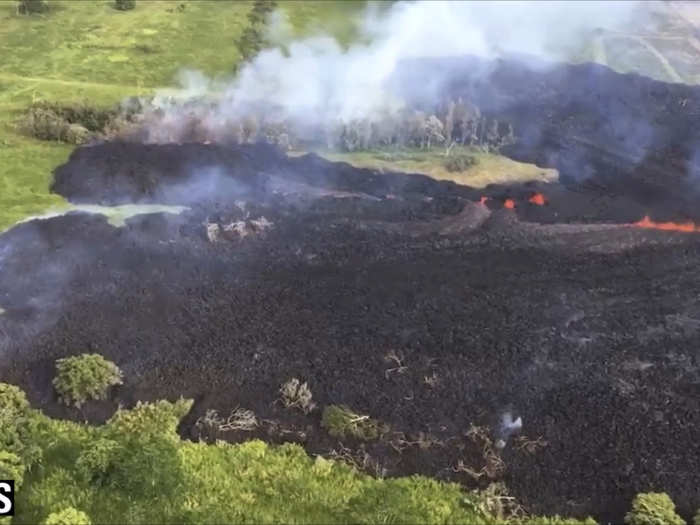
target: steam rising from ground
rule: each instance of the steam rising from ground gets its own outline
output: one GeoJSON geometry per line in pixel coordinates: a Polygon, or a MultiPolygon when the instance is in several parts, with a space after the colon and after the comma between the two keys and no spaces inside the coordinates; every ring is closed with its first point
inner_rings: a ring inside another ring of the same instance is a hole
{"type": "MultiPolygon", "coordinates": [[[[389,80],[403,60],[414,58],[471,55],[492,58],[505,55],[520,54],[555,60],[571,58],[596,29],[620,30],[643,10],[649,10],[649,4],[630,1],[525,2],[521,1],[483,2],[431,1],[397,2],[387,9],[370,2],[359,24],[360,38],[345,50],[331,35],[317,35],[290,41],[292,31],[282,12],[275,12],[270,24],[270,40],[280,45],[264,51],[242,69],[237,77],[223,87],[223,96],[208,107],[195,110],[201,126],[214,136],[231,133],[231,129],[252,113],[259,117],[289,122],[297,131],[307,125],[323,125],[360,119],[377,119],[379,115],[396,112],[403,105],[389,89],[389,80]]],[[[191,115],[194,109],[181,110],[167,105],[167,98],[160,97],[155,105],[168,109],[157,126],[152,126],[146,139],[156,142],[168,141],[167,135],[181,135],[186,115],[191,115]]],[[[208,94],[213,86],[212,82],[201,74],[190,72],[180,75],[186,97],[208,94]]],[[[432,77],[423,84],[409,87],[419,93],[439,83],[432,77]]]]}

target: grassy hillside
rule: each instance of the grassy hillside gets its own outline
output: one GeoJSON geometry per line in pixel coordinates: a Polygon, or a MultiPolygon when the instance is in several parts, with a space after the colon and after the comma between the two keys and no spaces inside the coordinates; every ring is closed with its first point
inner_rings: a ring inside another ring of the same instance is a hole
{"type": "MultiPolygon", "coordinates": [[[[197,69],[211,76],[229,75],[241,58],[235,43],[246,26],[251,2],[218,0],[176,1],[137,1],[136,9],[124,12],[114,9],[112,0],[49,0],[50,10],[46,15],[18,16],[15,2],[3,0],[0,6],[0,128],[0,231],[26,216],[44,213],[48,208],[65,206],[62,198],[48,193],[52,170],[67,159],[74,146],[40,141],[23,136],[16,131],[14,124],[24,108],[34,102],[43,100],[64,102],[87,101],[99,105],[111,105],[128,96],[149,93],[160,87],[174,86],[177,72],[184,68],[197,69]]],[[[353,34],[352,16],[361,6],[359,2],[282,2],[298,34],[319,31],[327,17],[330,22],[327,27],[347,41],[353,34]]]]}
{"type": "Polygon", "coordinates": [[[19,16],[14,2],[0,2],[0,49],[3,59],[0,63],[0,150],[3,161],[0,165],[0,230],[25,216],[42,212],[49,207],[62,205],[62,199],[47,192],[53,168],[65,161],[73,147],[69,145],[42,142],[25,137],[16,132],[13,125],[23,108],[38,100],[65,101],[89,100],[97,104],[113,104],[126,96],[144,93],[173,82],[175,73],[182,67],[195,67],[211,73],[231,70],[239,58],[233,42],[243,27],[249,5],[245,2],[189,1],[184,12],[175,11],[176,2],[139,2],[135,10],[128,12],[114,10],[112,2],[94,0],[50,2],[51,11],[45,15],[19,16]]]}

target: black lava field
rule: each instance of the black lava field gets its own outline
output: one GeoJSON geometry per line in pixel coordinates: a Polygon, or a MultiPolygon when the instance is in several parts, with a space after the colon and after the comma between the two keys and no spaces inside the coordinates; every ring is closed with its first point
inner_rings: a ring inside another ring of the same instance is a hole
{"type": "MultiPolygon", "coordinates": [[[[266,145],[104,143],[79,149],[56,171],[53,189],[72,202],[100,204],[155,203],[189,206],[183,213],[138,215],[116,228],[102,216],[78,213],[21,224],[0,236],[0,354],[0,379],[23,386],[33,403],[54,416],[103,422],[120,403],[184,396],[196,399],[193,411],[182,424],[182,436],[197,439],[195,421],[209,408],[224,414],[238,406],[252,410],[266,423],[255,433],[229,433],[219,438],[301,442],[310,453],[328,453],[341,445],[320,427],[320,409],[305,415],[277,404],[279,386],[293,376],[308,382],[317,405],[343,404],[388,424],[390,430],[380,441],[342,444],[388,476],[421,473],[476,487],[501,479],[530,511],[620,520],[636,492],[666,490],[684,515],[691,515],[700,497],[700,233],[645,228],[634,224],[647,214],[654,220],[692,220],[697,212],[685,200],[674,214],[673,195],[688,199],[688,173],[676,173],[659,183],[665,193],[656,201],[650,191],[648,162],[619,172],[612,191],[608,164],[595,165],[589,178],[566,177],[567,160],[560,158],[564,183],[489,187],[479,190],[418,175],[382,173],[329,162],[314,155],[290,157],[266,145]],[[89,351],[99,352],[122,368],[126,379],[109,401],[88,403],[81,412],[60,406],[51,385],[56,358],[89,351]],[[472,424],[489,428],[495,441],[505,412],[522,417],[522,431],[510,437],[500,454],[504,469],[478,479],[457,467],[461,461],[475,471],[486,467],[482,444],[469,431],[472,424]]],[[[552,141],[527,144],[512,156],[533,159],[535,149],[553,148],[552,141]]]]}

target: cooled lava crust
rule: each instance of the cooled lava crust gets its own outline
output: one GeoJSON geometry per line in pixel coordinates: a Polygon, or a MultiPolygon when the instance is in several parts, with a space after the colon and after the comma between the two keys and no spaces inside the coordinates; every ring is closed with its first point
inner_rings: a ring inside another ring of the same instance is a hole
{"type": "MultiPolygon", "coordinates": [[[[629,226],[649,209],[627,198],[596,206],[611,197],[555,185],[536,188],[555,201],[542,206],[527,201],[528,187],[511,188],[515,209],[503,208],[498,187],[482,205],[480,191],[418,175],[383,174],[325,161],[312,155],[291,159],[268,146],[150,145],[112,143],[78,149],[56,173],[54,189],[76,203],[168,202],[192,206],[181,215],[155,214],[134,217],[118,229],[101,217],[79,213],[20,225],[0,236],[1,380],[21,384],[35,405],[56,416],[103,421],[120,402],[128,406],[138,399],[193,397],[197,404],[180,429],[185,437],[197,437],[194,421],[210,407],[224,415],[237,406],[251,409],[262,419],[274,422],[258,432],[225,434],[222,439],[241,440],[256,436],[272,441],[299,440],[310,453],[327,453],[339,444],[320,428],[320,411],[306,415],[277,403],[279,385],[293,377],[308,381],[317,405],[345,404],[392,426],[389,435],[363,449],[390,475],[421,473],[474,486],[490,482],[455,470],[460,460],[478,471],[483,465],[482,446],[467,435],[471,424],[489,426],[495,440],[501,415],[507,410],[524,419],[521,435],[547,444],[531,452],[513,435],[502,452],[507,486],[533,512],[593,516],[619,522],[637,491],[666,490],[689,517],[699,503],[700,471],[700,272],[700,234],[660,231],[629,226]],[[88,351],[100,352],[123,369],[126,381],[109,402],[90,402],[80,414],[59,405],[51,386],[56,358],[88,351]],[[273,225],[262,234],[210,242],[204,225],[264,217],[273,225]],[[413,443],[423,436],[442,443],[423,448],[413,443]],[[526,220],[540,213],[542,225],[526,220]],[[387,356],[393,351],[402,365],[387,356]]],[[[359,444],[348,440],[342,444],[358,451],[359,444]]]]}

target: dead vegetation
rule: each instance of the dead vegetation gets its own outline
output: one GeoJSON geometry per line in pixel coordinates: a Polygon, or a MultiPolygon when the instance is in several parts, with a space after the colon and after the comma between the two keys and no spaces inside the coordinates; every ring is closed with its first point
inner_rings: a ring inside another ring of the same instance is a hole
{"type": "Polygon", "coordinates": [[[395,350],[390,350],[384,357],[384,361],[388,363],[392,363],[397,365],[393,367],[385,370],[385,378],[389,380],[389,377],[392,373],[401,374],[405,373],[408,369],[408,367],[404,365],[403,360],[395,350]]]}
{"type": "Polygon", "coordinates": [[[422,450],[426,450],[435,447],[446,447],[446,441],[441,440],[427,433],[421,431],[413,438],[408,437],[404,432],[394,432],[390,441],[389,444],[397,453],[402,453],[407,449],[415,446],[422,450]]]}
{"type": "Polygon", "coordinates": [[[477,482],[483,478],[491,480],[499,479],[505,470],[505,464],[497,451],[496,445],[490,436],[486,427],[471,425],[469,430],[466,435],[480,450],[483,461],[483,465],[477,469],[465,464],[463,460],[459,460],[456,466],[452,467],[452,471],[456,473],[463,472],[467,474],[477,482]]]}
{"type": "Polygon", "coordinates": [[[338,448],[331,450],[328,454],[328,458],[331,459],[341,461],[351,466],[360,471],[373,475],[378,478],[384,478],[388,473],[386,468],[382,466],[380,462],[371,456],[362,445],[357,449],[352,449],[345,446],[339,442],[338,448]]]}
{"type": "Polygon", "coordinates": [[[534,439],[531,439],[526,436],[519,436],[515,441],[517,450],[526,452],[528,454],[532,455],[549,445],[548,441],[544,440],[542,436],[540,436],[534,439]]]}
{"type": "Polygon", "coordinates": [[[243,431],[248,432],[256,430],[260,424],[253,411],[237,407],[231,411],[230,415],[225,419],[219,415],[218,411],[214,409],[207,409],[204,416],[202,416],[196,421],[195,426],[200,434],[212,439],[216,437],[218,433],[236,431],[243,431]]]}
{"type": "Polygon", "coordinates": [[[298,408],[307,415],[317,406],[312,400],[312,393],[306,382],[300,382],[298,378],[293,378],[281,385],[279,392],[281,397],[277,401],[281,401],[285,408],[298,408]]]}
{"type": "Polygon", "coordinates": [[[245,239],[247,237],[259,235],[272,228],[273,224],[266,217],[262,216],[255,219],[245,219],[222,224],[215,222],[206,221],[204,225],[207,238],[211,243],[216,243],[222,240],[232,241],[245,239]]]}

